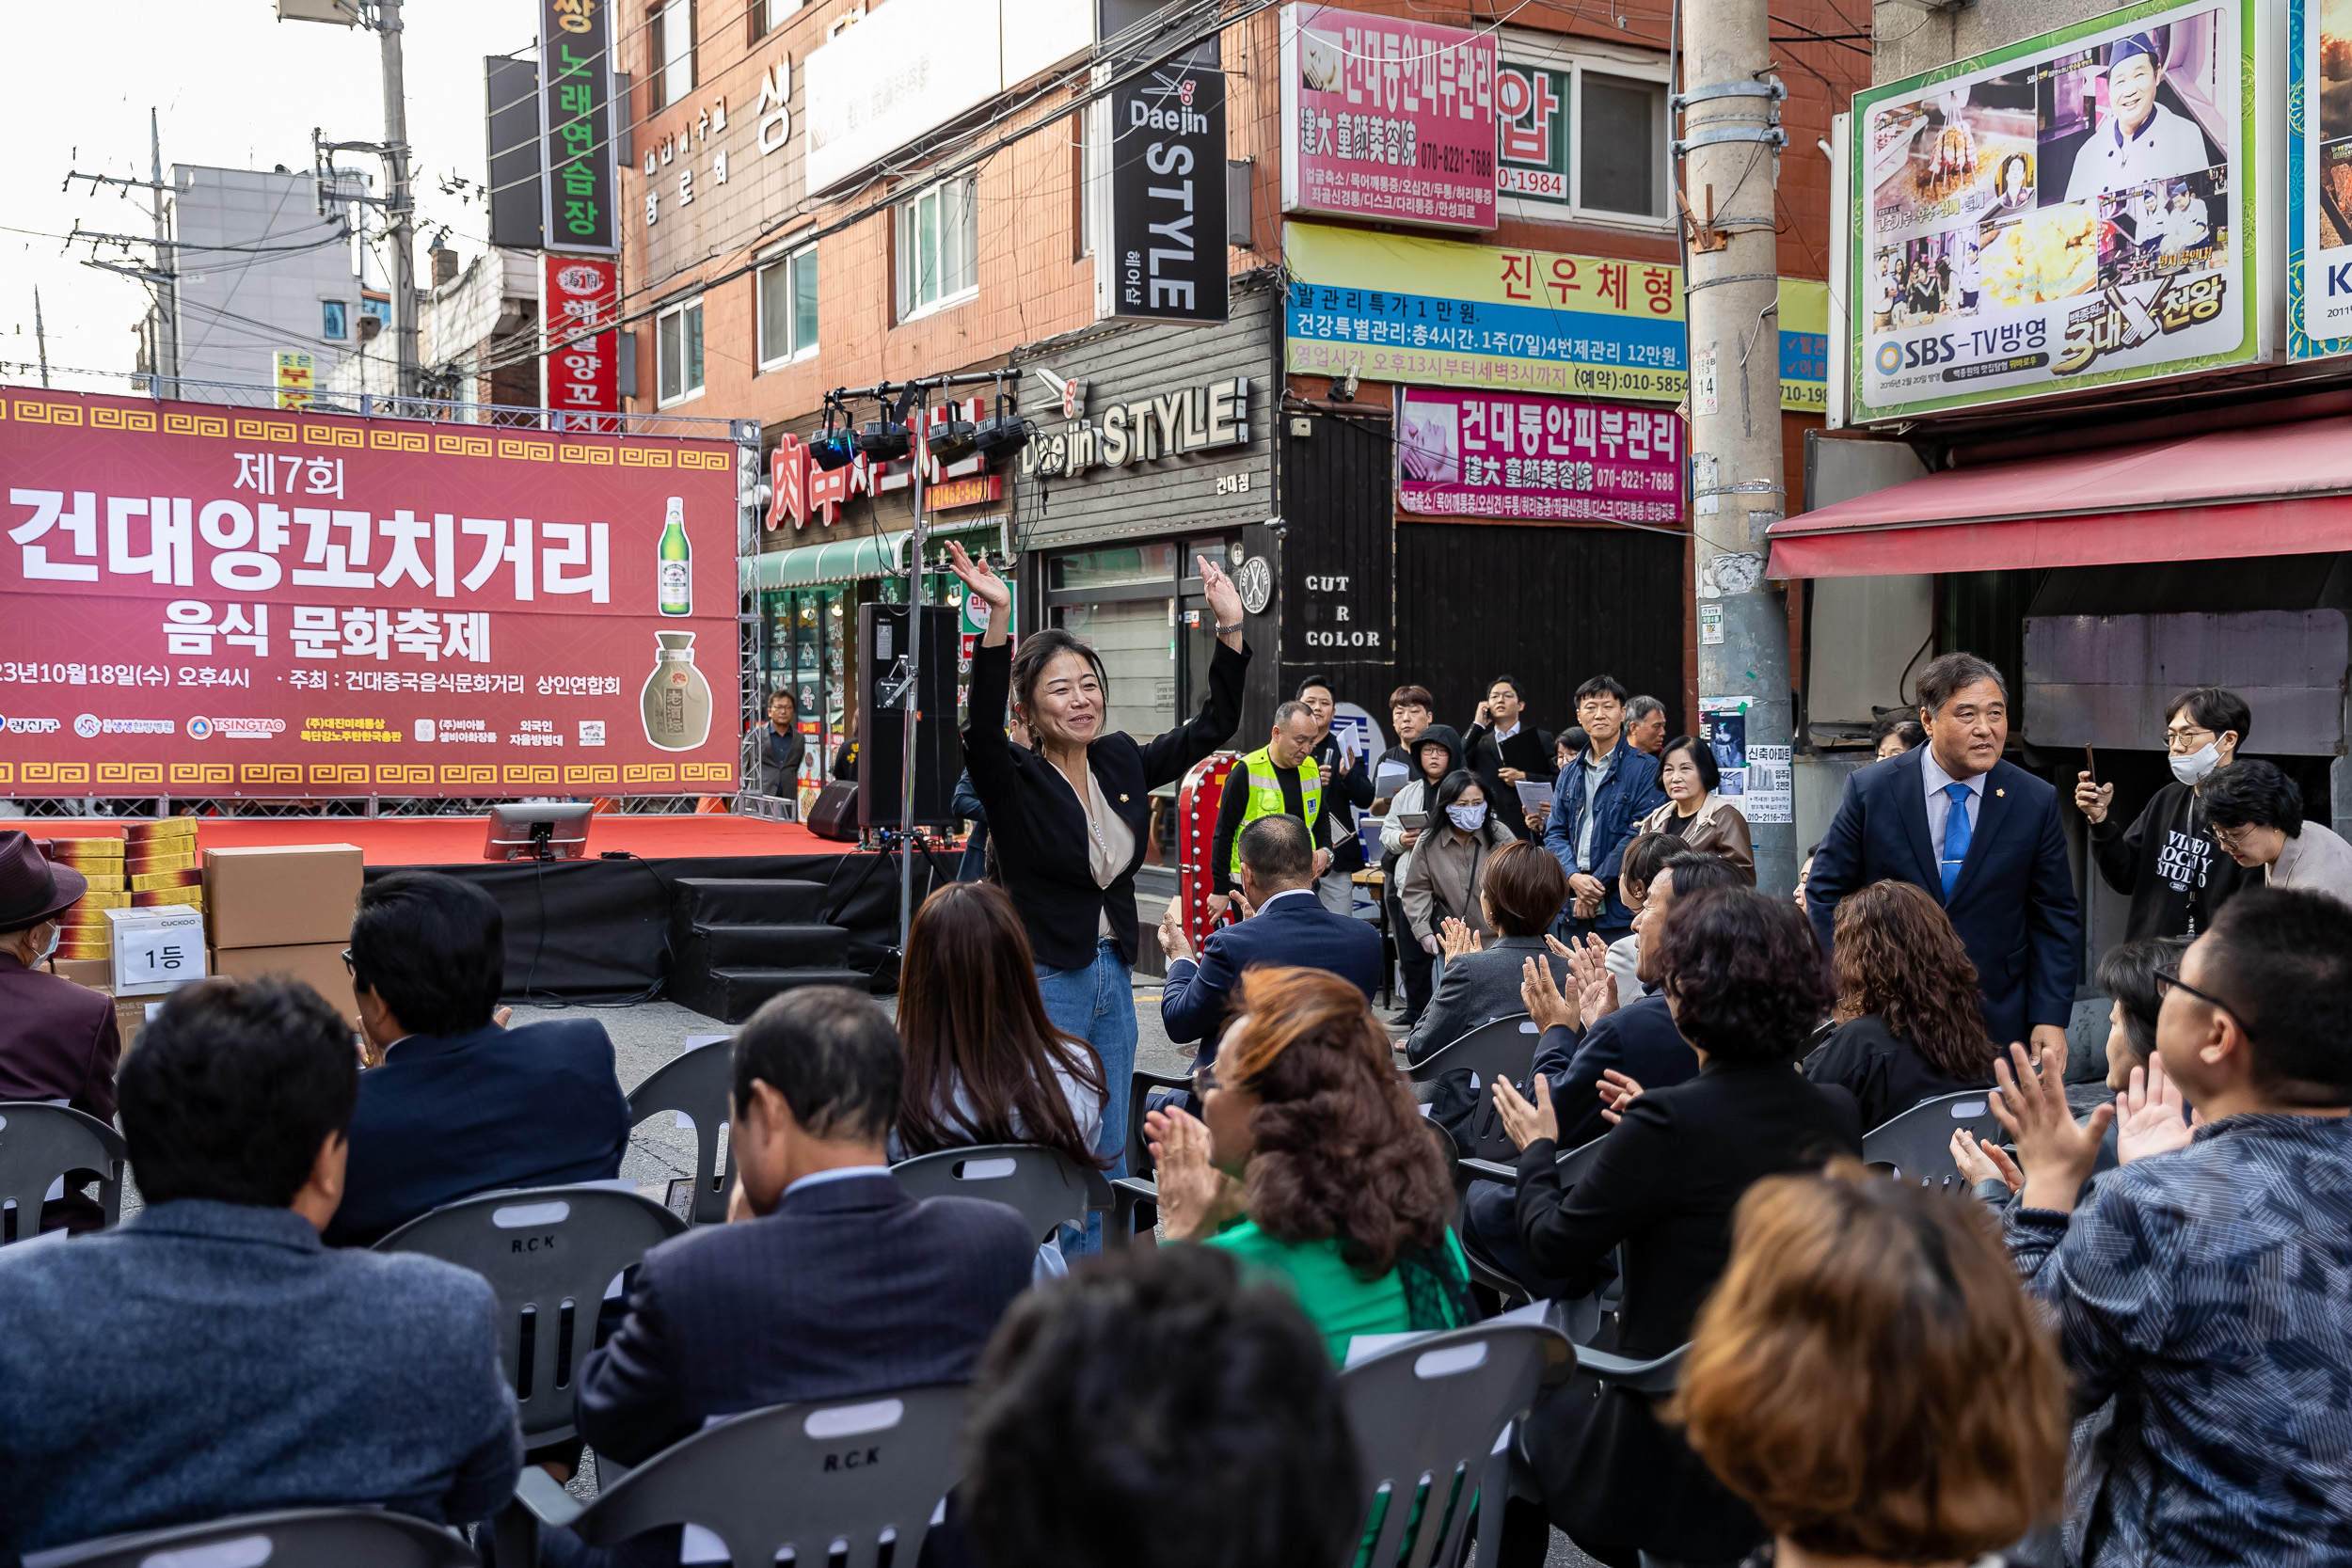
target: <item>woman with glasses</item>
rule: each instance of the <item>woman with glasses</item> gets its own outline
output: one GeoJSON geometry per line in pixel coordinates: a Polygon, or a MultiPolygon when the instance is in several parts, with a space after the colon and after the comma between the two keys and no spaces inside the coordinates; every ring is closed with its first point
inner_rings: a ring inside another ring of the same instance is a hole
{"type": "Polygon", "coordinates": [[[2257,870],[2269,887],[2316,890],[2352,905],[2352,847],[2325,824],[2304,819],[2300,788],[2273,764],[2249,760],[2235,763],[2215,774],[2205,786],[2203,802],[2214,838],[2236,864],[2250,874],[2257,870]]]}
{"type": "Polygon", "coordinates": [[[1466,1261],[1447,1224],[1456,1205],[1445,1152],[1393,1064],[1391,1039],[1358,987],[1322,970],[1262,967],[1248,972],[1215,1063],[1195,1075],[1200,1118],[1174,1108],[1146,1116],[1166,1235],[1229,1251],[1249,1275],[1281,1283],[1322,1334],[1334,1362],[1343,1364],[1354,1336],[1457,1327],[1471,1320],[1466,1261]]]}
{"type": "Polygon", "coordinates": [[[2090,823],[2092,856],[2108,886],[2130,898],[2125,932],[2128,942],[2162,937],[2192,937],[2209,927],[2213,916],[2231,895],[2252,879],[2212,846],[2205,782],[2233,762],[2250,729],[2250,710],[2239,695],[2218,687],[2200,687],[2182,692],[2169,704],[2164,735],[2175,781],[2160,787],[2127,829],[2112,816],[2115,784],[2096,783],[2089,769],[2079,772],[2074,802],[2090,823]]]}

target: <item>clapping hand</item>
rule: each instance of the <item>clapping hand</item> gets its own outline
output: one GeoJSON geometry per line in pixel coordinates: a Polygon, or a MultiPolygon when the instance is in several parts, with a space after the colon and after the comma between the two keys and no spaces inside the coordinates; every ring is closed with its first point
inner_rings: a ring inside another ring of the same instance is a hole
{"type": "Polygon", "coordinates": [[[1607,968],[1608,946],[1596,935],[1587,933],[1581,945],[1562,942],[1557,937],[1546,937],[1552,951],[1568,961],[1572,982],[1578,990],[1578,1009],[1586,1027],[1616,1009],[1619,1005],[1615,978],[1607,968]]]}
{"type": "Polygon", "coordinates": [[[1170,1107],[1147,1114],[1144,1132],[1153,1158],[1158,1196],[1166,1235],[1174,1240],[1199,1240],[1212,1233],[1242,1210],[1243,1185],[1210,1163],[1211,1137],[1203,1122],[1181,1109],[1170,1107]]]}
{"type": "Polygon", "coordinates": [[[1538,1140],[1557,1141],[1558,1126],[1548,1077],[1537,1072],[1534,1084],[1534,1100],[1532,1104],[1520,1095],[1507,1078],[1496,1077],[1491,1091],[1506,1135],[1522,1150],[1538,1140]]]}
{"type": "Polygon", "coordinates": [[[1575,1003],[1564,995],[1553,980],[1549,962],[1531,957],[1523,962],[1521,995],[1531,1019],[1540,1032],[1555,1026],[1565,1026],[1573,1030],[1579,1026],[1579,1008],[1575,1003]]]}
{"type": "Polygon", "coordinates": [[[2146,1069],[2133,1068],[2127,1091],[2117,1097],[2115,1111],[2118,1132],[2118,1162],[2125,1164],[2188,1146],[2195,1126],[2201,1125],[2201,1117],[2188,1117],[2181,1091],[2165,1071],[2160,1057],[2152,1057],[2146,1069]]]}
{"type": "Polygon", "coordinates": [[[1991,1180],[2002,1180],[2013,1195],[2023,1187],[2025,1177],[2004,1149],[1990,1141],[1974,1139],[1967,1128],[1955,1130],[1950,1146],[1950,1153],[1960,1173],[1972,1184],[1991,1180]]]}
{"type": "Polygon", "coordinates": [[[1184,925],[1182,907],[1183,901],[1181,895],[1170,899],[1158,927],[1158,940],[1164,954],[1169,959],[1193,958],[1194,954],[1184,925]]]}
{"type": "Polygon", "coordinates": [[[2064,1092],[2065,1046],[2045,1047],[2038,1071],[2022,1043],[2011,1043],[2006,1060],[1996,1058],[1994,1069],[1999,1086],[1988,1096],[1994,1115],[2010,1135],[2026,1178],[2018,1201],[2026,1208],[2071,1214],[2081,1186],[2094,1169],[2103,1134],[2116,1114],[2113,1106],[2100,1105],[2083,1124],[2076,1125],[2064,1092]]]}
{"type": "Polygon", "coordinates": [[[1596,1090],[1602,1103],[1603,1119],[1613,1126],[1619,1122],[1627,1107],[1644,1092],[1643,1085],[1617,1069],[1606,1069],[1600,1081],[1596,1084],[1596,1090]]]}
{"type": "Polygon", "coordinates": [[[1443,956],[1449,959],[1482,950],[1481,937],[1459,919],[1449,916],[1441,924],[1440,945],[1443,956]]]}

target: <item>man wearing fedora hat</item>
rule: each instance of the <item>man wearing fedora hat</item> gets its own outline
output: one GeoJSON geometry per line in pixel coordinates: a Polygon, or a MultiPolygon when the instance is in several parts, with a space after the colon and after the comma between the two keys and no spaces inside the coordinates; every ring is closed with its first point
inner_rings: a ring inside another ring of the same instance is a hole
{"type": "MultiPolygon", "coordinates": [[[[112,1126],[116,1112],[115,1074],[121,1049],[113,1005],[104,994],[40,969],[60,941],[59,917],[84,896],[87,883],[78,870],[49,861],[26,832],[11,830],[0,833],[0,1101],[60,1101],[112,1126]]],[[[43,1203],[40,1228],[88,1231],[101,1227],[103,1212],[79,1193],[43,1203]]]]}

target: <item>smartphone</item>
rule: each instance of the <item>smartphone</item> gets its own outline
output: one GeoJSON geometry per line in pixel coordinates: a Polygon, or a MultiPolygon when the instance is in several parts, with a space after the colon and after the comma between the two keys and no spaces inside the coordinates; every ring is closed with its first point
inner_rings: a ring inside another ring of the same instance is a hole
{"type": "Polygon", "coordinates": [[[2096,783],[2096,773],[2095,759],[2092,747],[2087,744],[2084,748],[2086,766],[2086,769],[2094,784],[2096,783]]]}

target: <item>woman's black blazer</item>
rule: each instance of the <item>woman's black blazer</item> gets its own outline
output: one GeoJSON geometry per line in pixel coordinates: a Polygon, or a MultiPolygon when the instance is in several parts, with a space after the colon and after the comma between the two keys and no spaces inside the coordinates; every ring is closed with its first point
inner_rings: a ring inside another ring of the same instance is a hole
{"type": "Polygon", "coordinates": [[[973,789],[983,804],[1004,884],[1022,914],[1038,962],[1056,969],[1082,969],[1093,964],[1101,915],[1107,909],[1110,930],[1125,964],[1134,964],[1139,937],[1133,878],[1149,847],[1149,791],[1177,780],[1225,743],[1238,726],[1248,652],[1235,653],[1219,641],[1212,657],[1207,700],[1195,719],[1141,745],[1126,733],[1104,733],[1089,747],[1089,761],[1111,808],[1133,831],[1136,848],[1126,867],[1108,888],[1097,888],[1090,868],[1090,838],[1083,806],[1065,778],[1041,753],[1012,746],[1006,734],[1011,644],[977,648],[973,664],[963,746],[973,789]]]}

